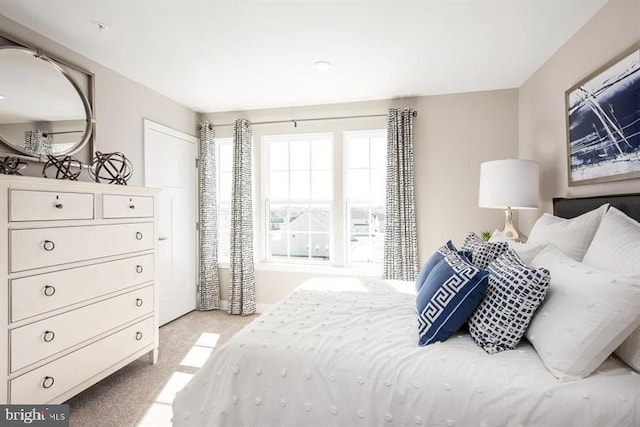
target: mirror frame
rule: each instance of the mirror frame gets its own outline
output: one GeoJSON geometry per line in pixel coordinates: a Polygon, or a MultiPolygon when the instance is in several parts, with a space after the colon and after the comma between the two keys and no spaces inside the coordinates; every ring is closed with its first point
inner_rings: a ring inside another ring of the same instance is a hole
{"type": "MultiPolygon", "coordinates": [[[[88,161],[91,161],[93,154],[93,143],[95,136],[95,119],[93,112],[94,74],[87,71],[54,58],[43,53],[40,49],[29,47],[0,32],[0,37],[10,42],[9,44],[0,44],[0,51],[7,49],[18,50],[24,52],[44,61],[63,76],[72,86],[80,98],[85,112],[85,125],[83,138],[71,148],[55,154],[56,157],[74,155],[85,148],[89,144],[90,151],[88,157],[88,161]],[[69,68],[87,76],[87,94],[70,72],[69,68]]],[[[46,155],[42,155],[36,156],[32,153],[20,149],[7,141],[0,134],[0,142],[2,145],[15,153],[10,153],[0,152],[1,156],[8,155],[38,162],[46,162],[48,159],[46,155]]]]}

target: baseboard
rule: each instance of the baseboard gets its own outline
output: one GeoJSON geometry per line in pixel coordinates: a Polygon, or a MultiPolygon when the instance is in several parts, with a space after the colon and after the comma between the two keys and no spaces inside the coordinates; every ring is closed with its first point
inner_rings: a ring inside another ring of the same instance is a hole
{"type": "MultiPolygon", "coordinates": [[[[256,312],[261,314],[265,312],[270,308],[272,304],[265,304],[257,303],[256,306],[256,312]]],[[[222,310],[226,311],[228,307],[228,301],[226,300],[222,300],[220,301],[221,305],[221,310],[222,310]]]]}

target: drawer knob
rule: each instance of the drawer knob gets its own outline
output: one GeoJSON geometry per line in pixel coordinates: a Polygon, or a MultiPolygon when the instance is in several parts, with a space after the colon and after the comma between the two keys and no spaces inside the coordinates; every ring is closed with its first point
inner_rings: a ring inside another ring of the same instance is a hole
{"type": "Polygon", "coordinates": [[[46,285],[44,288],[44,292],[45,296],[52,296],[55,294],[56,290],[54,286],[46,285]]]}
{"type": "Polygon", "coordinates": [[[130,204],[129,207],[131,209],[135,209],[135,205],[134,204],[130,204]]]}
{"type": "Polygon", "coordinates": [[[141,307],[143,304],[143,300],[141,298],[137,298],[136,301],[136,305],[137,307],[141,307]]]}
{"type": "Polygon", "coordinates": [[[45,240],[43,245],[45,250],[48,251],[53,251],[55,248],[55,244],[54,242],[49,240],[45,240]]]}
{"type": "Polygon", "coordinates": [[[136,232],[136,239],[138,240],[142,240],[143,236],[144,235],[140,232],[136,232]]]}
{"type": "Polygon", "coordinates": [[[143,336],[142,332],[138,332],[140,331],[136,332],[136,336],[135,337],[137,341],[140,341],[141,340],[143,336]]]}
{"type": "Polygon", "coordinates": [[[143,271],[143,266],[141,265],[137,265],[136,268],[136,272],[138,273],[142,273],[143,271]]]}
{"type": "Polygon", "coordinates": [[[59,209],[63,209],[64,205],[61,203],[56,203],[54,204],[55,208],[59,209]]]}
{"type": "Polygon", "coordinates": [[[46,376],[44,379],[42,384],[43,388],[47,389],[52,387],[54,383],[54,378],[49,376],[46,376]]]}
{"type": "Polygon", "coordinates": [[[53,341],[55,337],[55,333],[52,331],[47,330],[44,334],[44,338],[43,336],[45,342],[49,342],[53,341]]]}

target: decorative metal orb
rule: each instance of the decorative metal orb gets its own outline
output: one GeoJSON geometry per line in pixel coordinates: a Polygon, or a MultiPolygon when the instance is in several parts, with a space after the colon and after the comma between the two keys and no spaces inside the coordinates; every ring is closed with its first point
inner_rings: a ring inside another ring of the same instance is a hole
{"type": "Polygon", "coordinates": [[[0,163],[0,173],[8,175],[22,175],[20,171],[27,167],[28,163],[16,157],[10,156],[6,156],[0,163]]]}
{"type": "Polygon", "coordinates": [[[55,175],[50,178],[71,180],[76,182],[82,170],[83,164],[78,160],[71,156],[57,157],[51,155],[47,155],[48,161],[43,165],[42,176],[49,179],[48,173],[51,169],[55,169],[55,175]]]}
{"type": "Polygon", "coordinates": [[[132,177],[132,166],[130,161],[126,158],[124,154],[120,152],[104,153],[96,150],[89,172],[92,178],[97,182],[102,182],[121,185],[127,185],[127,181],[132,177]]]}

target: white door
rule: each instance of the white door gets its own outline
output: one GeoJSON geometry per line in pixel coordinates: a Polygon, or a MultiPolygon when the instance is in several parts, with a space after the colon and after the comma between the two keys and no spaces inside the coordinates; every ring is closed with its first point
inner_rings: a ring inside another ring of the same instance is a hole
{"type": "Polygon", "coordinates": [[[145,119],[144,124],[144,154],[145,186],[163,189],[159,195],[157,217],[158,230],[156,278],[159,286],[159,324],[164,324],[196,308],[197,234],[196,226],[197,218],[197,173],[196,164],[198,140],[194,137],[145,119]]]}

